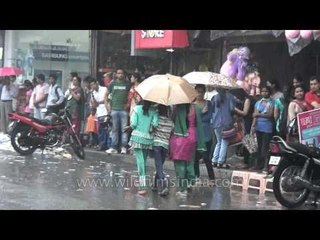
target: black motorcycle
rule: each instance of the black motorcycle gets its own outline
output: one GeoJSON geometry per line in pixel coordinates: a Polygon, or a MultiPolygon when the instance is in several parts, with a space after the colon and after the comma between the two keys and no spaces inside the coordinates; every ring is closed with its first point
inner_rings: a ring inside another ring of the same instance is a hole
{"type": "Polygon", "coordinates": [[[301,206],[306,200],[311,192],[313,192],[315,197],[314,202],[315,204],[320,192],[320,149],[315,147],[311,147],[298,143],[285,142],[281,137],[275,135],[269,143],[271,158],[270,156],[269,165],[277,166],[274,173],[273,188],[274,194],[278,202],[282,205],[288,208],[295,208],[301,206]]]}

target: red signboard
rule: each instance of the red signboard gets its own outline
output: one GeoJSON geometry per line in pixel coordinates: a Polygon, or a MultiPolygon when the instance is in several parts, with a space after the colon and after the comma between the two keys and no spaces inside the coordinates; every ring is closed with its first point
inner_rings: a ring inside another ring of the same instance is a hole
{"type": "Polygon", "coordinates": [[[135,30],[135,49],[143,49],[166,48],[184,48],[189,46],[188,35],[187,30],[135,30]]]}

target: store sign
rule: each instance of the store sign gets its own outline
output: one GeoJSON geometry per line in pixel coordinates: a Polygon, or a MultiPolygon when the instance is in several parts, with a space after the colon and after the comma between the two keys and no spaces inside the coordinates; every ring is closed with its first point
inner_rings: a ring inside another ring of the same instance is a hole
{"type": "Polygon", "coordinates": [[[316,147],[320,147],[320,109],[316,109],[309,111],[300,113],[297,115],[298,123],[299,137],[300,143],[307,145],[312,145],[316,147]]]}
{"type": "Polygon", "coordinates": [[[188,35],[188,34],[186,30],[136,30],[134,31],[135,39],[134,38],[135,45],[135,49],[144,49],[165,48],[183,48],[189,46],[188,35]]]}
{"type": "Polygon", "coordinates": [[[164,32],[166,31],[162,30],[141,30],[141,38],[164,38],[164,32]]]}
{"type": "Polygon", "coordinates": [[[69,47],[67,46],[53,45],[49,45],[31,44],[31,48],[33,49],[33,55],[35,60],[42,60],[59,61],[63,62],[72,61],[89,62],[89,53],[85,52],[77,52],[69,51],[69,47]]]}

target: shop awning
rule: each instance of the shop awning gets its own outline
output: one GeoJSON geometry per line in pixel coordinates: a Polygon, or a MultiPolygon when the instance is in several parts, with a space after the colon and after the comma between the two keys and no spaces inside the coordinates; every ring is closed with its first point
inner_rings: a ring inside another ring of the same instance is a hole
{"type": "Polygon", "coordinates": [[[136,30],[134,31],[135,37],[135,49],[145,49],[166,48],[184,48],[189,46],[188,34],[187,30],[136,30]]]}

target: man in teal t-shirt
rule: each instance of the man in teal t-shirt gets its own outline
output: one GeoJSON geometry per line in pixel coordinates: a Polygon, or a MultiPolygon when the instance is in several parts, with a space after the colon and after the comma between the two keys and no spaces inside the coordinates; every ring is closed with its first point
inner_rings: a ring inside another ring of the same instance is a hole
{"type": "Polygon", "coordinates": [[[130,82],[125,80],[125,75],[123,69],[117,69],[116,75],[116,79],[110,83],[108,89],[109,93],[110,105],[111,109],[107,109],[109,113],[111,110],[112,122],[112,126],[111,137],[112,139],[111,148],[106,151],[109,154],[118,153],[117,148],[119,140],[119,136],[121,133],[121,154],[126,154],[126,148],[128,140],[127,137],[127,133],[124,132],[124,128],[127,126],[128,120],[128,114],[126,110],[125,111],[129,91],[131,86],[130,82]]]}

